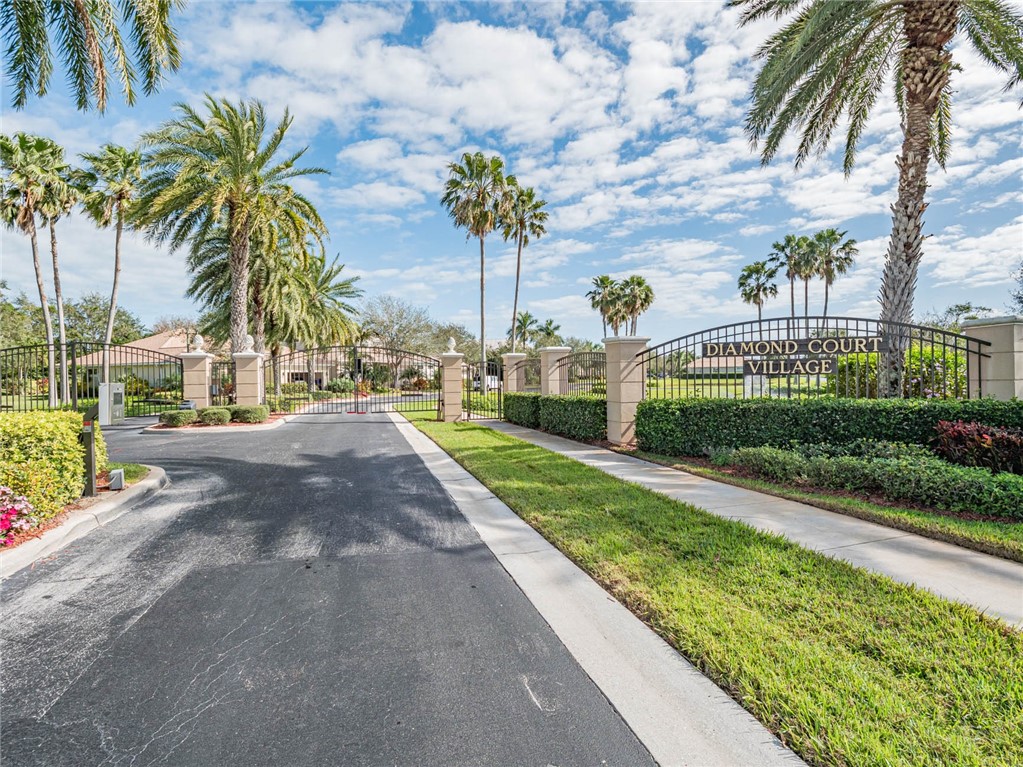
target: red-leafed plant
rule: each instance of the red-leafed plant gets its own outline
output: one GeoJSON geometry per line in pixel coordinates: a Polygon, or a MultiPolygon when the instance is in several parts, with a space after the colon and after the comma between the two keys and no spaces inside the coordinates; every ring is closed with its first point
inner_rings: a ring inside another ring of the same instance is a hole
{"type": "Polygon", "coordinates": [[[995,473],[1004,472],[1023,474],[1023,429],[993,427],[974,422],[951,421],[939,421],[936,427],[937,435],[932,442],[932,449],[945,460],[962,465],[988,468],[995,473]]]}

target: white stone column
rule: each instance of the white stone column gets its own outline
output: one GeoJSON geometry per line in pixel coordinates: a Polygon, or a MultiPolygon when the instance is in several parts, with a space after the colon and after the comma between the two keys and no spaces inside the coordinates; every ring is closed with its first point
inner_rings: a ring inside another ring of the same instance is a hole
{"type": "Polygon", "coordinates": [[[181,354],[182,363],[183,393],[183,399],[193,401],[197,410],[211,405],[212,361],[215,355],[200,351],[181,354]]]}
{"type": "Polygon", "coordinates": [[[501,355],[503,367],[503,393],[510,393],[521,392],[524,388],[524,377],[522,368],[515,369],[517,365],[526,359],[527,355],[524,353],[506,353],[501,355]]]}
{"type": "Polygon", "coordinates": [[[440,419],[445,422],[454,422],[461,420],[463,408],[463,387],[464,377],[463,366],[464,354],[452,351],[440,355],[442,366],[441,412],[440,419]]]}
{"type": "Polygon", "coordinates": [[[607,396],[608,440],[614,444],[623,445],[632,443],[635,438],[635,418],[637,405],[645,397],[646,366],[637,356],[647,349],[648,337],[613,337],[604,339],[606,354],[607,378],[607,396]]]}
{"type": "Polygon", "coordinates": [[[979,369],[971,355],[969,381],[970,397],[986,396],[1001,400],[1008,400],[1014,397],[1023,398],[1023,316],[1006,316],[967,321],[963,323],[963,334],[976,339],[989,342],[991,346],[982,346],[981,352],[990,356],[981,358],[979,369]]]}
{"type": "Polygon", "coordinates": [[[265,397],[263,363],[264,354],[251,351],[233,353],[233,358],[235,362],[235,403],[241,405],[256,405],[265,403],[265,397]]]}
{"type": "Polygon", "coordinates": [[[540,381],[541,395],[557,395],[562,393],[561,382],[557,375],[556,367],[559,360],[571,353],[571,347],[562,346],[542,347],[539,351],[541,364],[540,369],[540,381]]]}

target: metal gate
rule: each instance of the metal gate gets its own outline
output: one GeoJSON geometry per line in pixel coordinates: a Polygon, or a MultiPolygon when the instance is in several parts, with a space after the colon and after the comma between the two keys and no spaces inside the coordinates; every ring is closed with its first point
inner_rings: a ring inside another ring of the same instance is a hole
{"type": "Polygon", "coordinates": [[[437,411],[441,385],[441,362],[434,357],[411,351],[369,346],[332,346],[317,349],[288,351],[282,354],[271,354],[264,363],[264,377],[267,403],[273,412],[333,413],[374,413],[390,411],[437,411]]]}
{"type": "Polygon", "coordinates": [[[235,364],[233,360],[213,360],[211,367],[210,401],[213,406],[224,406],[235,403],[235,364]]]}
{"type": "Polygon", "coordinates": [[[165,410],[177,410],[182,399],[183,374],[182,361],[178,357],[132,345],[107,345],[100,342],[71,341],[64,345],[57,344],[28,346],[0,349],[0,410],[22,412],[26,411],[69,408],[83,412],[98,402],[100,384],[104,382],[123,382],[125,389],[125,416],[152,416],[165,410]]]}
{"type": "Polygon", "coordinates": [[[489,361],[486,365],[486,375],[481,375],[481,363],[463,363],[463,379],[462,394],[463,416],[466,420],[499,419],[503,417],[503,380],[501,362],[489,361]]]}

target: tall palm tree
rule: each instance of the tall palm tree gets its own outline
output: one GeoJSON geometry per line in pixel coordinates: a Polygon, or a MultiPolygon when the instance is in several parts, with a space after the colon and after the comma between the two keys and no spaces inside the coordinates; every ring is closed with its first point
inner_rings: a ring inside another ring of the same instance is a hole
{"type": "Polygon", "coordinates": [[[612,298],[618,283],[608,275],[600,275],[593,278],[591,282],[592,288],[585,296],[590,299],[592,308],[600,313],[602,324],[603,336],[607,337],[608,314],[612,303],[612,298]]]}
{"type": "MultiPolygon", "coordinates": [[[[117,307],[117,298],[121,268],[121,243],[123,230],[142,179],[142,151],[108,143],[95,153],[85,153],[80,156],[86,166],[74,177],[81,192],[83,207],[96,224],[105,228],[113,223],[115,230],[113,277],[110,302],[104,340],[104,349],[111,344],[117,307]]],[[[109,357],[104,351],[103,368],[103,381],[109,381],[109,357]]]]}
{"type": "Polygon", "coordinates": [[[785,275],[789,282],[790,290],[790,304],[791,316],[795,318],[795,281],[799,277],[801,261],[805,259],[805,254],[809,241],[807,237],[788,234],[780,241],[772,244],[772,250],[768,257],[767,262],[785,270],[785,275]]]}
{"type": "Polygon", "coordinates": [[[44,189],[39,205],[39,211],[49,230],[54,290],[58,321],[58,333],[61,363],[60,367],[61,401],[66,403],[70,401],[70,390],[67,351],[67,336],[56,232],[56,221],[69,214],[79,199],[78,194],[73,185],[68,182],[69,169],[63,160],[63,149],[54,143],[53,155],[56,163],[44,189]]]}
{"type": "Polygon", "coordinates": [[[772,265],[766,261],[757,261],[744,267],[738,279],[738,286],[742,299],[745,303],[755,305],[758,313],[758,321],[762,320],[762,307],[768,298],[778,296],[778,286],[774,281],[780,268],[778,265],[772,265]]]}
{"type": "Polygon", "coordinates": [[[838,276],[846,274],[855,262],[855,258],[859,251],[853,238],[846,239],[847,232],[830,228],[817,232],[813,237],[817,254],[817,276],[824,281],[825,291],[823,315],[827,317],[828,309],[830,288],[838,276]]]}
{"type": "MultiPolygon", "coordinates": [[[[763,17],[795,16],[765,42],[756,54],[764,63],[755,80],[745,129],[754,145],[762,145],[761,162],[770,163],[788,132],[799,132],[800,139],[795,157],[797,168],[812,154],[823,154],[839,122],[847,123],[843,169],[850,174],[860,136],[879,96],[890,80],[894,85],[893,97],[902,117],[903,142],[896,164],[899,171],[898,196],[892,207],[892,226],[880,292],[882,322],[908,323],[912,321],[914,293],[922,250],[928,163],[931,158],[944,168],[950,148],[952,93],[951,75],[959,67],[953,59],[952,44],[958,39],[968,42],[983,60],[1008,74],[1008,89],[1023,84],[1023,17],[1004,0],[934,0],[930,2],[875,0],[730,0],[730,5],[743,7],[740,24],[745,25],[763,17]]],[[[907,336],[897,332],[885,364],[889,374],[882,379],[882,393],[893,395],[900,391],[907,336]]]]}
{"type": "MultiPolygon", "coordinates": [[[[478,237],[480,250],[480,308],[481,312],[480,359],[481,371],[487,370],[485,323],[485,238],[499,225],[511,203],[509,189],[518,186],[514,176],[505,176],[504,163],[498,156],[485,157],[482,152],[468,153],[462,155],[460,163],[453,162],[448,165],[449,176],[441,202],[453,219],[455,226],[467,229],[467,237],[478,237]]],[[[486,395],[487,376],[482,371],[480,377],[481,394],[486,395]]]]}
{"type": "Polygon", "coordinates": [[[522,311],[517,314],[514,326],[509,331],[509,335],[512,340],[513,348],[515,339],[518,338],[521,342],[523,347],[526,347],[530,339],[534,337],[539,326],[539,319],[527,311],[522,311]]]}
{"type": "Polygon", "coordinates": [[[533,332],[533,336],[537,343],[541,343],[545,346],[560,343],[561,339],[559,335],[561,328],[560,324],[556,324],[554,320],[549,318],[542,325],[538,325],[533,332]]]}
{"type": "Polygon", "coordinates": [[[136,84],[140,76],[145,95],[156,92],[166,70],[175,71],[180,63],[176,34],[170,23],[170,12],[184,7],[184,0],[163,0],[159,2],[134,2],[103,0],[52,2],[12,0],[0,4],[0,36],[5,42],[5,63],[13,88],[12,105],[19,110],[25,106],[30,95],[45,96],[54,67],[50,34],[52,29],[57,45],[57,53],[67,71],[67,79],[78,109],[84,110],[94,106],[102,113],[107,105],[108,60],[112,62],[115,77],[120,81],[128,104],[134,104],[136,84]]]}
{"type": "Polygon", "coordinates": [[[56,144],[48,139],[17,132],[12,136],[0,135],[0,168],[3,172],[3,219],[6,226],[20,230],[29,236],[37,285],[44,324],[48,356],[49,406],[54,407],[56,403],[55,361],[53,327],[39,254],[36,222],[36,218],[46,187],[55,171],[59,158],[55,153],[56,144]]]}
{"type": "Polygon", "coordinates": [[[638,320],[640,315],[648,310],[654,301],[654,293],[652,288],[641,275],[631,275],[620,283],[621,299],[624,311],[630,322],[629,335],[636,336],[638,320]]]}
{"type": "Polygon", "coordinates": [[[206,95],[204,115],[184,103],[176,106],[180,116],[141,138],[147,149],[144,160],[146,172],[135,211],[150,237],[158,242],[168,242],[173,251],[188,242],[194,251],[220,226],[226,227],[229,237],[229,262],[231,278],[231,343],[235,352],[243,348],[248,325],[249,250],[252,232],[274,220],[293,241],[302,242],[309,231],[324,231],[323,223],[312,203],[286,183],[297,177],[326,172],[322,168],[296,166],[308,148],[280,158],[279,150],[293,119],[288,112],[268,136],[264,105],[256,100],[235,104],[206,95]]]}
{"type": "Polygon", "coordinates": [[[801,245],[794,263],[795,277],[803,282],[804,292],[804,318],[808,318],[808,295],[810,281],[817,276],[819,268],[820,258],[816,240],[810,237],[803,236],[799,238],[801,245]]]}
{"type": "MultiPolygon", "coordinates": [[[[546,205],[546,201],[536,197],[535,190],[531,187],[523,188],[515,184],[512,188],[510,184],[511,202],[502,223],[504,241],[514,238],[517,246],[516,272],[513,305],[513,327],[518,316],[518,305],[523,248],[529,244],[530,238],[537,239],[547,233],[544,225],[548,219],[548,213],[543,209],[546,205]]],[[[512,344],[511,350],[514,354],[516,337],[513,332],[511,340],[512,344]]]]}

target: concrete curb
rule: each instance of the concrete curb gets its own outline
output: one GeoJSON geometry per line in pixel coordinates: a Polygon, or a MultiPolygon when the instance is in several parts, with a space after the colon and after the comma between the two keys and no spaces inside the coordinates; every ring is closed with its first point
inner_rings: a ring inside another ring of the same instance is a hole
{"type": "Polygon", "coordinates": [[[432,441],[399,415],[391,412],[390,418],[498,560],[583,669],[662,767],[689,765],[704,767],[803,765],[802,761],[751,715],[519,517],[432,441]]]}
{"type": "Polygon", "coordinates": [[[144,479],[122,491],[115,496],[101,501],[84,509],[71,512],[61,525],[45,532],[38,538],[32,539],[13,549],[0,551],[0,580],[5,579],[20,570],[49,555],[97,528],[105,525],[144,502],[171,483],[162,467],[147,466],[149,473],[144,479]]]}
{"type": "Polygon", "coordinates": [[[241,433],[274,429],[286,423],[290,416],[286,416],[282,418],[269,423],[228,426],[212,426],[201,428],[157,428],[158,424],[143,428],[141,433],[156,434],[194,434],[213,433],[218,434],[241,433]]]}

